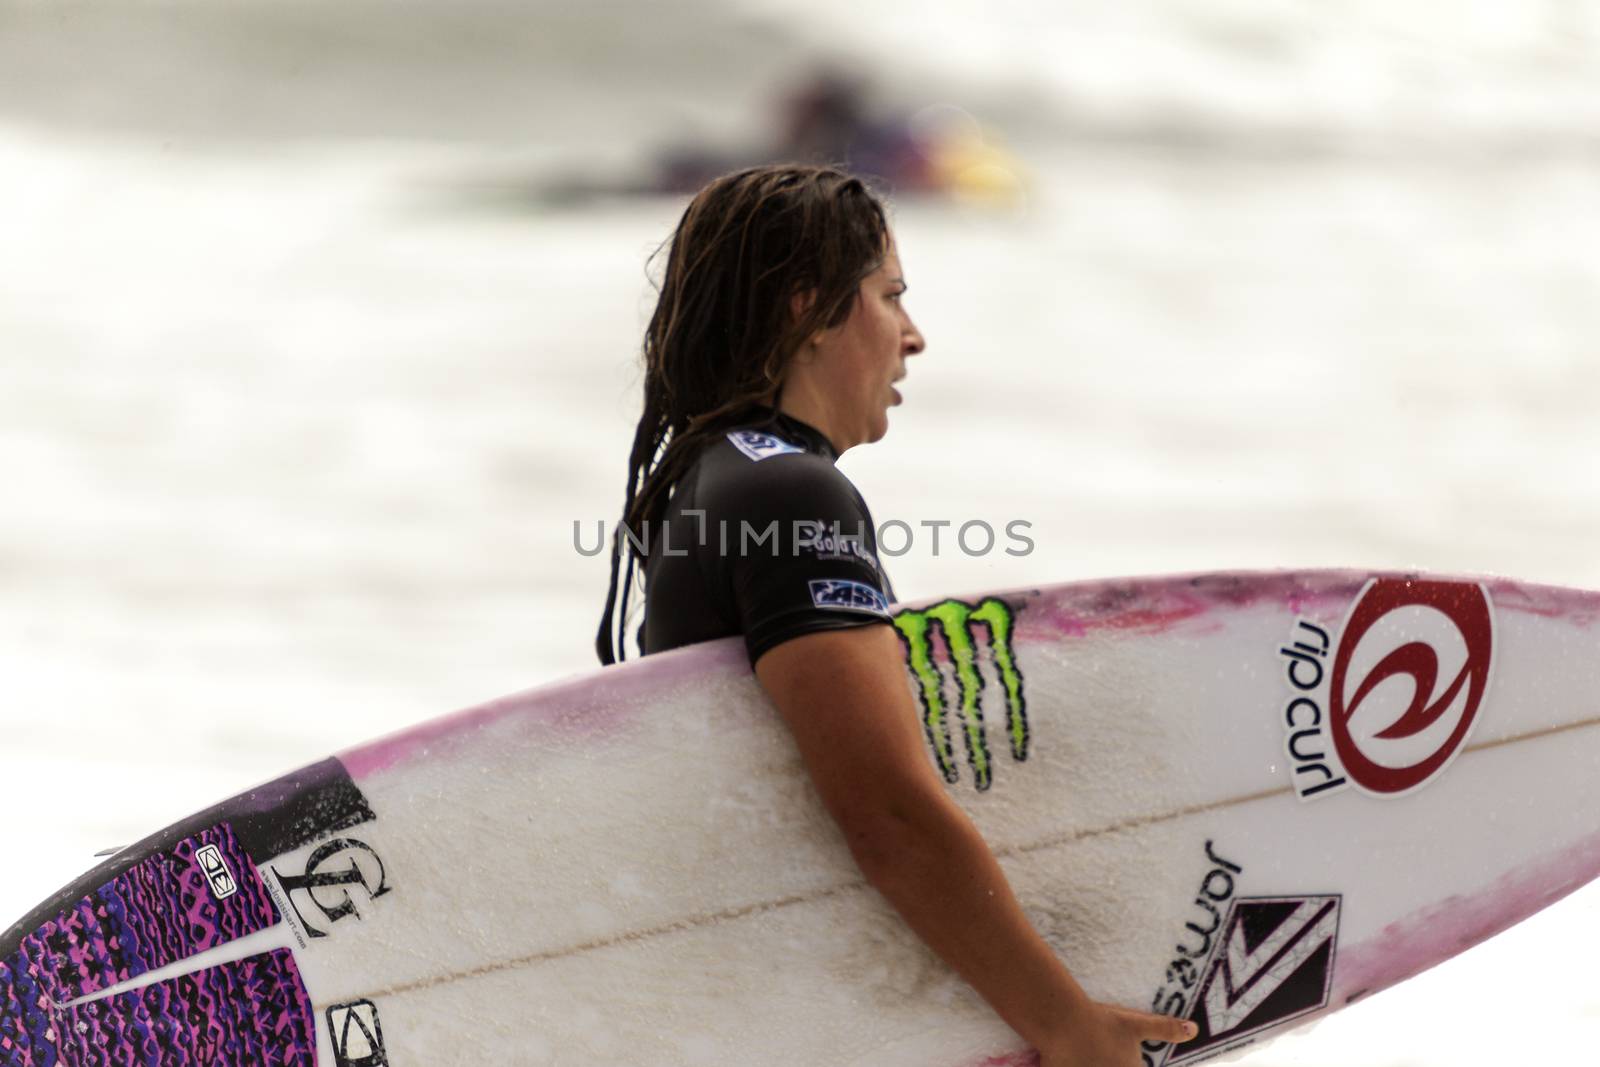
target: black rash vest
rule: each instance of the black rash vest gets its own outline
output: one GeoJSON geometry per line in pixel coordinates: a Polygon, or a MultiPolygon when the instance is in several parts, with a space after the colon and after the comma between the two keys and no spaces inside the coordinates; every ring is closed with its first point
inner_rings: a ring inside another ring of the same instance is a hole
{"type": "Polygon", "coordinates": [[[662,522],[648,529],[645,612],[640,641],[644,654],[742,633],[752,667],[763,653],[788,639],[814,632],[890,621],[894,592],[878,558],[874,523],[864,499],[835,464],[837,454],[821,431],[793,417],[769,410],[765,420],[729,431],[707,445],[677,484],[662,522]]]}

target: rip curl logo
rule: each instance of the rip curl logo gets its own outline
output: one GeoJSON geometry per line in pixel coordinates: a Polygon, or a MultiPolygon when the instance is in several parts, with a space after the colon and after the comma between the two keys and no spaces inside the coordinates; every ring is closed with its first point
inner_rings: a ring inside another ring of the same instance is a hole
{"type": "Polygon", "coordinates": [[[727,439],[742,453],[755,462],[772,456],[791,453],[803,453],[805,450],[771,434],[747,430],[727,432],[727,439]]]}
{"type": "Polygon", "coordinates": [[[1451,582],[1381,579],[1370,582],[1352,609],[1333,660],[1330,679],[1329,726],[1337,755],[1354,785],[1379,796],[1400,796],[1425,786],[1449,765],[1470,735],[1489,684],[1494,648],[1494,628],[1489,595],[1481,585],[1451,582]]]}
{"type": "Polygon", "coordinates": [[[935,658],[935,634],[940,638],[954,673],[958,696],[959,719],[977,790],[989,789],[994,771],[986,734],[982,697],[985,683],[979,668],[979,649],[974,626],[986,633],[990,659],[1004,693],[1008,741],[1013,759],[1019,763],[1027,759],[1030,738],[1022,678],[1016,662],[1012,640],[1014,619],[1011,608],[1003,601],[991,596],[974,605],[953,598],[924,609],[901,611],[893,619],[906,648],[908,666],[916,682],[927,737],[940,770],[950,784],[959,781],[944,693],[945,682],[935,658]]]}
{"type": "Polygon", "coordinates": [[[813,579],[808,584],[814,606],[822,608],[867,612],[882,615],[888,615],[888,604],[881,591],[865,583],[848,580],[813,579]]]}
{"type": "Polygon", "coordinates": [[[1372,796],[1396,797],[1421,789],[1441,774],[1467,743],[1489,686],[1495,641],[1491,602],[1486,589],[1473,583],[1373,578],[1356,598],[1334,645],[1326,630],[1306,620],[1298,620],[1288,645],[1279,649],[1292,695],[1284,708],[1285,742],[1297,794],[1304,801],[1352,785],[1372,796]]]}

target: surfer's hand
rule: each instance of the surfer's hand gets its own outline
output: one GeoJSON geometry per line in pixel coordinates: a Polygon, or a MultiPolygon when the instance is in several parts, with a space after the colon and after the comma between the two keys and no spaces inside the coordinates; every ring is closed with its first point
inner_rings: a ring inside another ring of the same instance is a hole
{"type": "Polygon", "coordinates": [[[1040,1050],[1040,1067],[1141,1067],[1140,1043],[1146,1041],[1161,1043],[1180,1043],[1194,1037],[1193,1024],[1168,1016],[1127,1009],[1103,1003],[1086,1002],[1082,1013],[1075,1018],[1060,1040],[1040,1050]]]}

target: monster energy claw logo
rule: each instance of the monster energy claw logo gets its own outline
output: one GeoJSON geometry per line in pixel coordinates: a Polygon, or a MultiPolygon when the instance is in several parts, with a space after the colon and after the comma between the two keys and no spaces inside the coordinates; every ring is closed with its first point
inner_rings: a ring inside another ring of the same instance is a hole
{"type": "Polygon", "coordinates": [[[944,681],[933,659],[932,630],[939,630],[955,671],[965,741],[977,788],[985,791],[992,783],[993,771],[986,738],[981,699],[985,681],[979,671],[973,623],[986,628],[992,660],[1006,696],[1008,732],[1013,759],[1023,761],[1027,756],[1029,737],[1022,678],[1016,666],[1012,642],[1013,612],[1004,602],[991,596],[974,605],[950,599],[920,610],[899,612],[893,620],[908,650],[908,665],[916,680],[928,739],[942,773],[950,784],[958,780],[944,698],[944,681]]]}

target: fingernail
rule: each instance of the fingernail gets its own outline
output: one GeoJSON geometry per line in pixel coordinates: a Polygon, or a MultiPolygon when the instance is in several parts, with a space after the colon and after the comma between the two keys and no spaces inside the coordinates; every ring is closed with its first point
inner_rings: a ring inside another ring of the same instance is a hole
{"type": "Polygon", "coordinates": [[[1192,1039],[1197,1035],[1198,1031],[1197,1023],[1192,1022],[1185,1022],[1183,1025],[1183,1031],[1186,1038],[1192,1039]]]}

